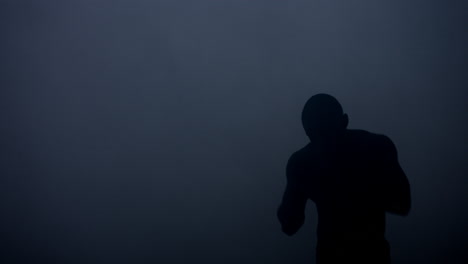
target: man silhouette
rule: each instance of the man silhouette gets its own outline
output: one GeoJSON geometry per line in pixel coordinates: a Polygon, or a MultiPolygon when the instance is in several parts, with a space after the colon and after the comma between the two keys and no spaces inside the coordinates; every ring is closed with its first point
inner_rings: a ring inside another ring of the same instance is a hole
{"type": "Polygon", "coordinates": [[[372,133],[362,130],[347,130],[348,117],[343,111],[339,102],[332,96],[325,94],[318,94],[311,97],[304,106],[302,114],[302,124],[311,142],[291,155],[286,168],[287,184],[282,201],[277,213],[283,232],[291,236],[299,230],[304,221],[304,212],[306,203],[309,199],[315,202],[318,214],[316,258],[318,264],[335,263],[370,263],[375,264],[390,263],[389,245],[385,237],[385,212],[406,216],[410,209],[410,187],[405,174],[399,165],[396,148],[387,136],[372,133]]]}

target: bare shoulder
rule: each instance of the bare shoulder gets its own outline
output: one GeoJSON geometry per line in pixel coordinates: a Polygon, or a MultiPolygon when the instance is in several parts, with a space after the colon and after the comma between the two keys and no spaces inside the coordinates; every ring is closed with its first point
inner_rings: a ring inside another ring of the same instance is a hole
{"type": "Polygon", "coordinates": [[[392,140],[387,136],[383,134],[376,133],[367,131],[365,130],[351,129],[347,131],[348,137],[350,139],[361,144],[369,145],[377,147],[383,149],[390,149],[395,148],[395,146],[392,140]]]}
{"type": "Polygon", "coordinates": [[[298,176],[300,173],[302,167],[309,154],[308,151],[308,145],[307,145],[302,148],[292,153],[288,160],[287,165],[287,173],[288,177],[298,176]]]}
{"type": "Polygon", "coordinates": [[[288,160],[288,166],[293,166],[298,164],[302,162],[300,161],[303,160],[305,155],[306,155],[305,147],[304,147],[292,153],[288,160]]]}

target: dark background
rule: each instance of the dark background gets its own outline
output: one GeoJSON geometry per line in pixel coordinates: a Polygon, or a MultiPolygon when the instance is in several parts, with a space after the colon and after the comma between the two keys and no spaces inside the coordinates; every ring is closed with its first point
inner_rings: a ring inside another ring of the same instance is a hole
{"type": "Polygon", "coordinates": [[[285,185],[285,165],[290,154],[308,142],[300,123],[300,112],[305,101],[314,93],[325,92],[337,97],[350,117],[350,127],[386,134],[393,139],[399,151],[399,159],[412,185],[413,209],[407,218],[388,215],[387,235],[392,246],[394,263],[467,263],[468,211],[467,119],[468,73],[467,1],[395,0],[291,0],[111,0],[42,1],[0,0],[0,122],[1,126],[0,231],[0,256],[7,263],[314,263],[316,213],[313,203],[308,206],[307,223],[297,235],[290,238],[281,233],[275,214],[285,185]]]}

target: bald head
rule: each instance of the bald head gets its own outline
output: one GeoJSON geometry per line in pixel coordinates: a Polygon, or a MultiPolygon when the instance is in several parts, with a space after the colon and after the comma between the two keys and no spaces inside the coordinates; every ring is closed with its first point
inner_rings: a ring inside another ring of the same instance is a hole
{"type": "Polygon", "coordinates": [[[302,112],[302,123],[306,133],[311,139],[325,139],[332,138],[341,132],[345,130],[348,124],[348,119],[347,115],[343,113],[342,107],[338,100],[332,96],[327,94],[318,94],[311,97],[306,103],[302,112]]]}

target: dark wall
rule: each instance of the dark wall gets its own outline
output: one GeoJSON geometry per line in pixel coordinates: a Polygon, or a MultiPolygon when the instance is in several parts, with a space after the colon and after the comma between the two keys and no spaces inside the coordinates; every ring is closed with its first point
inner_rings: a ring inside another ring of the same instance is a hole
{"type": "Polygon", "coordinates": [[[468,49],[466,1],[381,0],[335,1],[220,0],[98,1],[38,1],[0,0],[0,165],[0,223],[2,258],[12,263],[312,263],[314,256],[316,215],[314,205],[310,203],[306,224],[298,235],[290,239],[282,234],[275,215],[285,184],[285,165],[290,154],[308,142],[300,125],[300,112],[305,101],[314,93],[325,92],[337,96],[350,116],[350,126],[386,134],[393,139],[399,151],[399,159],[412,185],[413,209],[409,217],[388,216],[387,234],[392,246],[394,263],[466,263],[468,243],[467,149],[468,49]]]}

